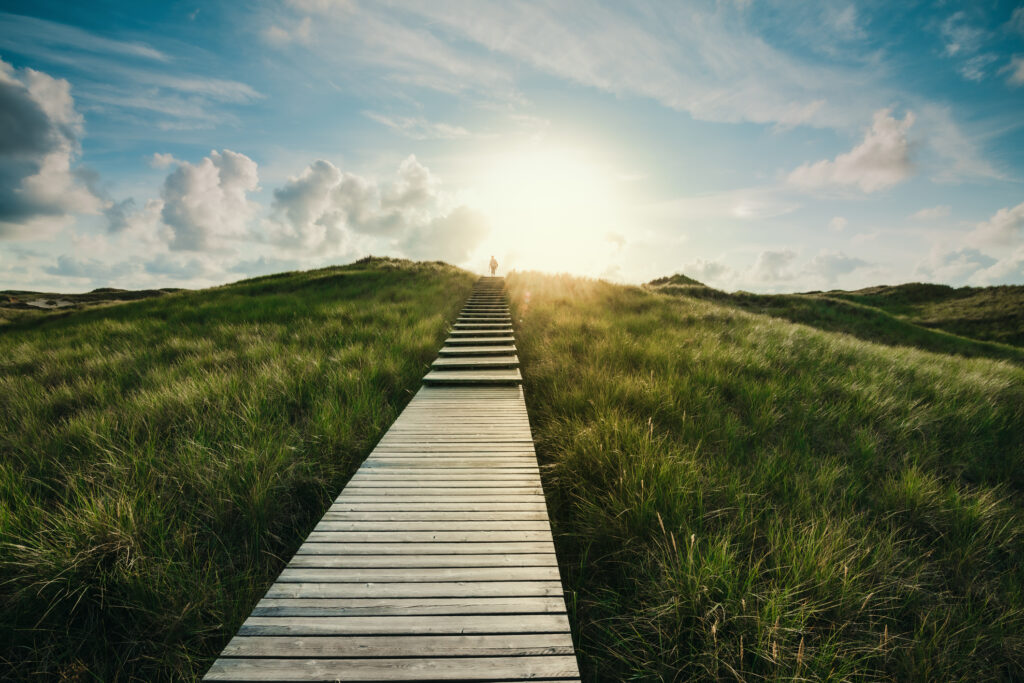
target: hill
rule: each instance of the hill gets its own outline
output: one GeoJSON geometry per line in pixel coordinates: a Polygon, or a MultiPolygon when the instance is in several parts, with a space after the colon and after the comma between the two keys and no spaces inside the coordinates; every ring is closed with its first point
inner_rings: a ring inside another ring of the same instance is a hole
{"type": "Polygon", "coordinates": [[[204,291],[166,293],[139,301],[11,322],[0,328],[0,659],[4,679],[87,680],[189,680],[203,672],[409,398],[476,278],[444,264],[368,259],[349,266],[258,278],[204,291]]]}
{"type": "Polygon", "coordinates": [[[874,307],[829,296],[767,297],[729,295],[697,286],[625,287],[576,278],[524,273],[510,277],[525,388],[585,677],[607,680],[1009,680],[1024,677],[1024,459],[1024,375],[1016,348],[925,329],[874,307]]]}
{"type": "Polygon", "coordinates": [[[851,292],[839,291],[773,295],[764,295],[742,292],[729,293],[703,286],[681,286],[654,280],[646,286],[661,293],[703,299],[752,312],[764,314],[885,344],[909,346],[970,357],[986,357],[1024,362],[1024,287],[952,288],[941,285],[912,284],[895,287],[879,287],[851,292]]]}
{"type": "Polygon", "coordinates": [[[671,276],[667,276],[655,279],[648,284],[653,286],[674,285],[704,286],[704,284],[683,274],[679,273],[671,276]]]}
{"type": "Polygon", "coordinates": [[[914,283],[892,287],[888,286],[874,287],[850,292],[836,291],[826,295],[880,308],[889,313],[926,327],[940,329],[962,336],[1024,347],[1024,286],[969,287],[953,288],[942,285],[914,283]]]}

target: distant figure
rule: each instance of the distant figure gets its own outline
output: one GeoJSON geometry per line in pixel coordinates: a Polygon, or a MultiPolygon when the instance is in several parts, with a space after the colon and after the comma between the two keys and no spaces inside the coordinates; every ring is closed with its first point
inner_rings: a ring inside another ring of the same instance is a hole
{"type": "Polygon", "coordinates": [[[495,274],[498,266],[498,262],[492,254],[489,265],[492,278],[495,274]]]}

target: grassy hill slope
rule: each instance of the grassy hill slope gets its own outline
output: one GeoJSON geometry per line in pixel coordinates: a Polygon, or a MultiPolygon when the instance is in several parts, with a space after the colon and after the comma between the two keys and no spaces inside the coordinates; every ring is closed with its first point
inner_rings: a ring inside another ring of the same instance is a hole
{"type": "Polygon", "coordinates": [[[167,294],[154,299],[77,312],[50,319],[35,316],[0,327],[0,614],[0,677],[78,680],[182,680],[201,674],[237,627],[416,388],[475,278],[444,264],[368,260],[344,267],[264,277],[210,290],[167,294]]]}
{"type": "MultiPolygon", "coordinates": [[[[880,306],[874,301],[849,292],[838,292],[764,295],[745,292],[730,293],[702,286],[655,285],[655,281],[647,286],[661,293],[706,300],[756,313],[765,314],[825,330],[847,334],[866,340],[890,345],[909,346],[946,354],[1010,360],[1024,364],[1024,348],[1011,344],[1016,335],[1024,335],[1024,307],[1017,317],[1003,315],[1004,310],[1015,305],[1012,295],[1000,294],[996,291],[1003,288],[988,288],[989,305],[981,305],[972,311],[976,322],[967,329],[956,328],[950,314],[934,313],[932,318],[894,305],[880,306]],[[933,321],[946,314],[942,324],[926,324],[927,320],[933,321]]],[[[930,310],[948,311],[940,298],[927,303],[922,300],[913,311],[930,310]]]]}
{"type": "Polygon", "coordinates": [[[815,311],[803,311],[809,324],[741,310],[732,302],[528,273],[510,277],[525,386],[585,675],[603,679],[1009,680],[1024,677],[1024,419],[1024,368],[995,356],[1014,358],[1011,347],[952,339],[903,338],[890,327],[879,344],[872,316],[821,322],[815,311]]]}
{"type": "Polygon", "coordinates": [[[896,286],[880,286],[849,292],[838,291],[828,292],[829,296],[876,307],[917,324],[981,340],[1024,346],[1024,286],[970,287],[953,288],[944,285],[914,283],[896,286]]]}

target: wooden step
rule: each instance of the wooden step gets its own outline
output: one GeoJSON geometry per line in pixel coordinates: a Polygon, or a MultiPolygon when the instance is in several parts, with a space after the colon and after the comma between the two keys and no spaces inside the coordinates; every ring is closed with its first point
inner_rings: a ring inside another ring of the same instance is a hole
{"type": "Polygon", "coordinates": [[[433,370],[424,377],[423,382],[428,385],[521,385],[522,379],[519,369],[471,370],[433,370]]]}
{"type": "Polygon", "coordinates": [[[519,358],[514,355],[489,355],[485,356],[473,356],[462,358],[440,357],[432,363],[432,369],[443,370],[478,369],[519,368],[519,358]]]}
{"type": "Polygon", "coordinates": [[[517,350],[515,345],[511,344],[504,345],[464,346],[458,346],[454,347],[446,346],[439,351],[439,355],[443,357],[460,357],[488,355],[504,355],[515,354],[517,350]]]}
{"type": "Polygon", "coordinates": [[[475,346],[511,344],[515,341],[513,336],[499,336],[491,337],[485,336],[463,337],[450,337],[444,341],[446,346],[475,346]]]}

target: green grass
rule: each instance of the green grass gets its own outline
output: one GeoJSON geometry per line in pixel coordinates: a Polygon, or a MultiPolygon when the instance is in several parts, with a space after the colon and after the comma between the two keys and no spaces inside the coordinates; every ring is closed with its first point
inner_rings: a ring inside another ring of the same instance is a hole
{"type": "Polygon", "coordinates": [[[957,292],[961,291],[938,285],[907,285],[892,289],[916,287],[926,288],[936,294],[934,299],[921,298],[913,304],[898,306],[891,302],[883,306],[873,299],[863,297],[856,293],[837,292],[773,295],[762,295],[745,292],[729,293],[703,286],[657,285],[657,279],[648,286],[661,293],[706,300],[752,312],[764,314],[829,331],[852,335],[863,340],[898,346],[909,346],[945,354],[1010,360],[1024,364],[1024,348],[1012,345],[1015,334],[1024,334],[1024,299],[1020,302],[1016,320],[999,316],[1004,309],[1017,311],[1015,298],[999,291],[1007,288],[987,288],[980,294],[950,303],[943,296],[946,290],[957,292]],[[952,314],[936,312],[926,314],[921,311],[949,311],[951,306],[969,305],[980,297],[991,299],[990,306],[981,305],[972,310],[977,322],[971,329],[958,328],[951,323],[952,314]],[[991,325],[992,335],[981,332],[987,324],[991,325]],[[943,324],[927,324],[944,315],[943,324]],[[1011,326],[1020,333],[1010,334],[1011,326]],[[985,341],[991,338],[999,341],[985,341]]]}
{"type": "Polygon", "coordinates": [[[981,340],[1024,346],[1024,286],[1002,286],[979,288],[969,287],[953,288],[943,285],[913,283],[893,287],[881,286],[849,292],[829,292],[828,295],[876,307],[917,324],[981,340]]]}
{"type": "Polygon", "coordinates": [[[809,326],[779,316],[749,313],[730,300],[718,301],[565,277],[521,274],[509,277],[527,397],[584,676],[592,680],[1020,680],[1024,675],[1024,370],[1015,362],[993,359],[964,339],[902,338],[894,327],[879,341],[871,316],[809,326]]]}
{"type": "Polygon", "coordinates": [[[416,388],[475,278],[444,264],[368,260],[344,267],[260,278],[205,291],[174,293],[145,301],[11,322],[0,329],[0,633],[0,678],[58,680],[187,680],[201,675],[416,388]]]}

